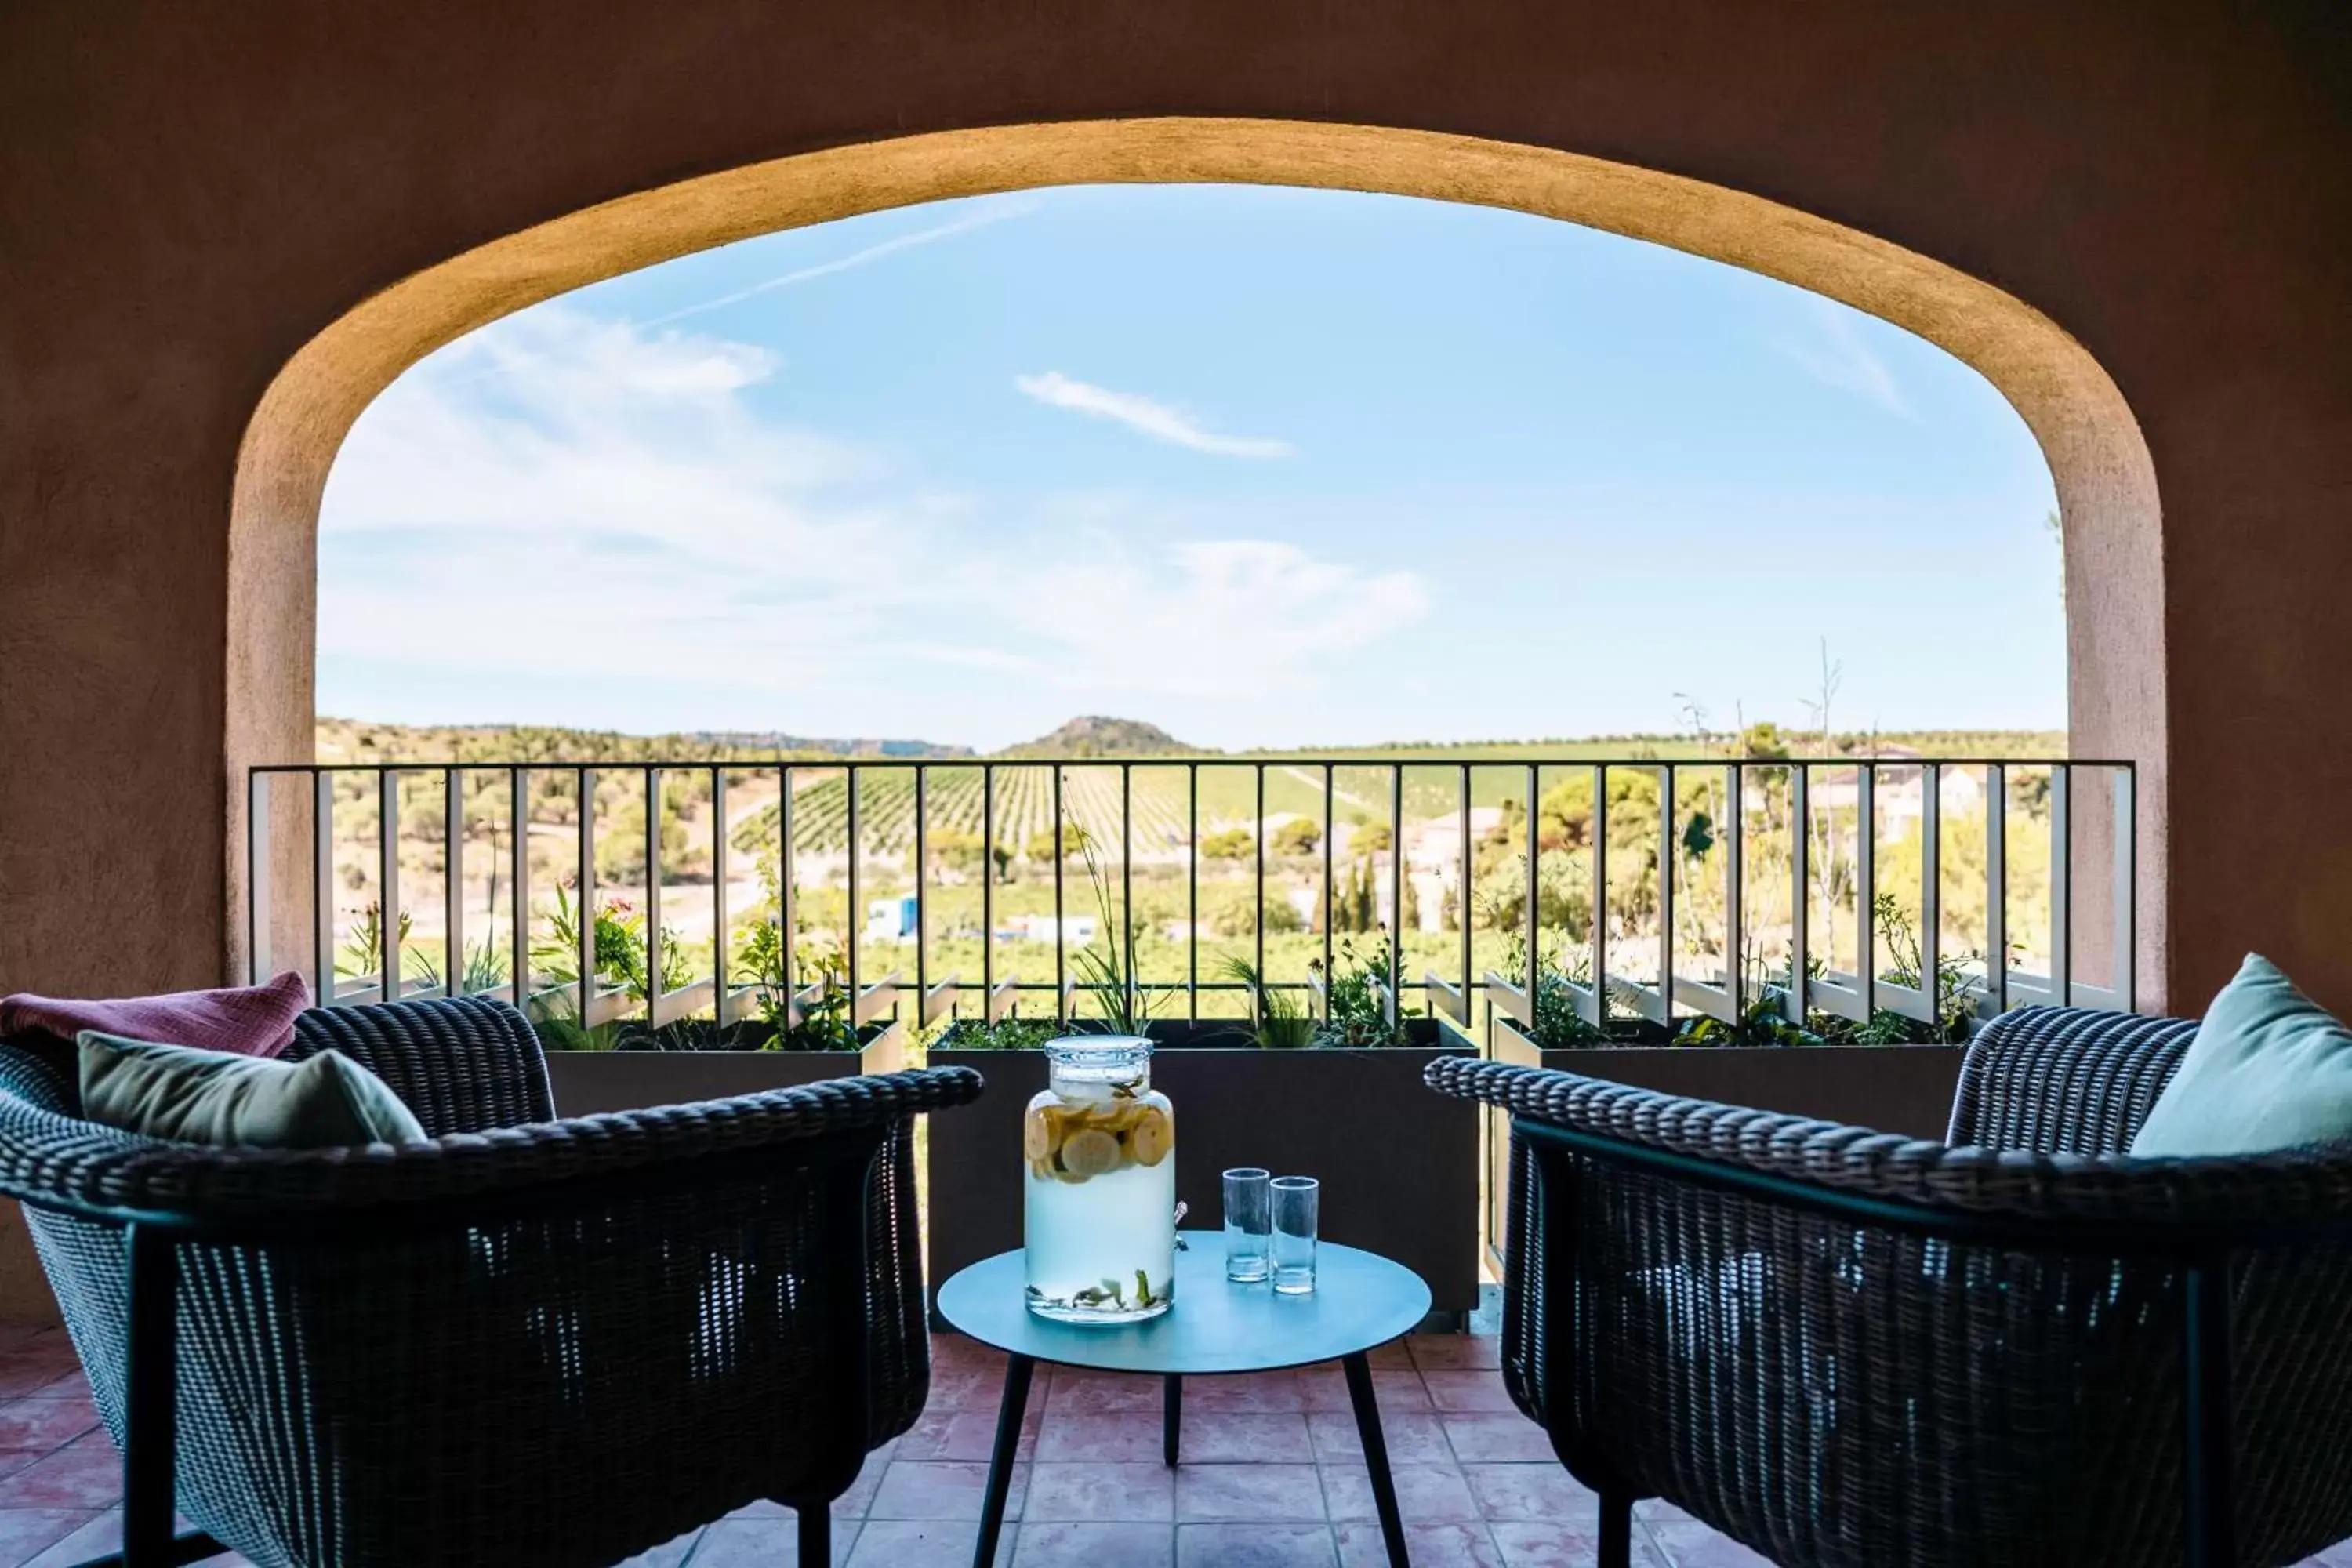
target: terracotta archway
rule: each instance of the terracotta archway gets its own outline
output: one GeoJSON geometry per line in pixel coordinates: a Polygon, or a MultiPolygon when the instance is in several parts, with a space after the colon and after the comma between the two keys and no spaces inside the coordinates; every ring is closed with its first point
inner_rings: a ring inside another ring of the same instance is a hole
{"type": "MultiPolygon", "coordinates": [[[[2077,754],[2137,759],[2143,850],[2138,965],[2145,993],[2160,988],[2165,948],[2163,581],[2155,473],[2136,421],[2112,380],[2074,337],[2012,295],[1927,258],[1770,201],[1679,177],[1552,150],[1406,130],[1249,120],[1161,118],[992,128],[881,141],[772,161],[639,193],[527,229],[415,273],[359,305],[303,347],[275,378],[254,416],[240,454],[231,522],[228,713],[231,756],[258,763],[310,755],[318,509],[332,458],[356,416],[395,376],[431,350],[510,311],[604,278],[731,240],[916,202],[1045,185],[1107,182],[1245,182],[1383,192],[1512,208],[1649,240],[1776,277],[1871,312],[1934,342],[1979,371],[2009,398],[2042,444],[2065,522],[2071,740],[2077,754]]],[[[231,867],[241,868],[241,791],[231,788],[231,867]]],[[[244,931],[239,877],[231,877],[231,942],[244,931]]]]}

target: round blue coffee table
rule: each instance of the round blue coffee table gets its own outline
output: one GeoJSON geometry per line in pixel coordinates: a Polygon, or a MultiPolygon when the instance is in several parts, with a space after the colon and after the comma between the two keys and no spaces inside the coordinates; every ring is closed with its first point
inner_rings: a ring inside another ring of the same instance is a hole
{"type": "Polygon", "coordinates": [[[1137,1324],[1093,1327],[1055,1322],[1027,1311],[1023,1253],[1005,1252],[962,1269],[941,1287],[937,1302],[940,1318],[971,1338],[1006,1352],[1009,1358],[974,1564],[988,1568],[995,1557],[1032,1374],[1038,1361],[1093,1370],[1152,1374],[1164,1378],[1163,1458],[1171,1467],[1178,1461],[1182,1377],[1264,1372],[1337,1360],[1342,1363],[1390,1562],[1402,1568],[1408,1559],[1366,1352],[1414,1329],[1431,1310],[1430,1289],[1413,1271],[1375,1254],[1325,1242],[1318,1246],[1317,1290],[1307,1296],[1277,1296],[1268,1284],[1235,1285],[1224,1279],[1222,1232],[1183,1232],[1184,1247],[1176,1254],[1176,1305],[1161,1317],[1137,1324]]]}

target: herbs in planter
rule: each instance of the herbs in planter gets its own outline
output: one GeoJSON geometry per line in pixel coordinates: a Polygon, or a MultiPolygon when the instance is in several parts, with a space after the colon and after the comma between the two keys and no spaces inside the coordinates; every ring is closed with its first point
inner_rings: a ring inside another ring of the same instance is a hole
{"type": "Polygon", "coordinates": [[[1252,994],[1255,1042],[1264,1049],[1301,1049],[1314,1043],[1315,1021],[1303,1000],[1287,991],[1268,985],[1255,965],[1238,956],[1225,958],[1220,971],[1227,979],[1246,987],[1252,994]]]}
{"type": "Polygon", "coordinates": [[[1410,1043],[1402,1009],[1393,1021],[1389,1014],[1385,987],[1391,957],[1385,931],[1369,954],[1359,954],[1351,936],[1339,939],[1326,991],[1326,1016],[1315,1029],[1310,1044],[1318,1048],[1370,1048],[1401,1046],[1410,1043]]]}
{"type": "Polygon", "coordinates": [[[1065,1032],[1053,1022],[1011,1016],[993,1022],[970,1021],[957,1025],[951,1045],[958,1049],[988,1050],[1023,1050],[1040,1049],[1049,1041],[1065,1032]]]}
{"type": "Polygon", "coordinates": [[[1095,997],[1102,1018],[1118,1034],[1141,1036],[1160,998],[1145,992],[1138,976],[1136,952],[1138,930],[1131,909],[1115,911],[1108,877],[1095,856],[1091,837],[1075,824],[1065,826],[1065,842],[1073,834],[1099,910],[1103,942],[1099,949],[1090,945],[1072,954],[1069,962],[1079,977],[1078,988],[1095,997]]]}

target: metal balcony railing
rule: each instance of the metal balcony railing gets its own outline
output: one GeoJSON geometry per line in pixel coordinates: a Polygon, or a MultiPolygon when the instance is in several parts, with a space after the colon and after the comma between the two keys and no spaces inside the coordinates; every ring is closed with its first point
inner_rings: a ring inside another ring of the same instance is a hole
{"type": "Polygon", "coordinates": [[[818,994],[794,963],[814,941],[860,1024],[895,1009],[908,968],[920,1024],[963,1012],[962,978],[934,962],[940,889],[963,883],[933,852],[943,835],[979,841],[978,1016],[992,1021],[1031,1000],[1065,1017],[1084,1005],[1072,953],[1116,935],[1071,914],[1083,901],[1135,932],[1136,883],[1182,883],[1184,918],[1145,943],[1162,969],[1134,983],[1200,1010],[1215,994],[1251,989],[1202,964],[1237,943],[1202,937],[1203,830],[1227,855],[1212,883],[1245,882],[1249,920],[1237,942],[1266,974],[1269,894],[1295,900],[1315,963],[1266,985],[1317,994],[1333,973],[1342,870],[1374,908],[1388,1009],[1412,985],[1465,1023],[1475,996],[1526,1025],[1545,984],[1562,984],[1587,1023],[1819,1016],[1972,1021],[2027,1002],[2131,1007],[2135,1002],[2135,770],[2125,761],[1912,757],[1380,759],[1287,756],[1066,761],[860,758],[836,761],[268,766],[250,772],[247,963],[254,977],[297,966],[337,1005],[424,994],[489,993],[585,1023],[743,1017],[764,988],[742,972],[745,910],[730,908],[748,857],[765,873],[761,918],[785,939],[784,986],[795,1009],[818,994]],[[595,915],[617,883],[598,863],[629,806],[643,816],[642,862],[625,886],[642,900],[638,983],[616,983],[595,915]],[[1051,976],[1035,916],[1015,931],[999,927],[999,896],[1013,866],[1052,879],[1051,976]],[[708,873],[677,870],[669,790],[683,784],[707,806],[708,873]],[[711,938],[682,978],[667,916],[706,899],[711,938]],[[811,934],[802,906],[815,889],[843,889],[843,931],[811,934]],[[571,952],[550,963],[552,899],[571,909],[571,952]],[[570,823],[538,820],[534,792],[568,789],[570,823]],[[534,863],[552,835],[570,837],[568,877],[534,863]],[[411,931],[419,913],[441,923],[437,968],[411,931]],[[1286,855],[1268,844],[1292,818],[1312,822],[1286,855]],[[1918,868],[1890,891],[1885,870],[1896,851],[1918,868]],[[1203,775],[1215,775],[1219,805],[1203,821],[1203,775]],[[1299,811],[1269,812],[1269,780],[1299,811]],[[434,890],[406,900],[404,867],[434,890]]]}

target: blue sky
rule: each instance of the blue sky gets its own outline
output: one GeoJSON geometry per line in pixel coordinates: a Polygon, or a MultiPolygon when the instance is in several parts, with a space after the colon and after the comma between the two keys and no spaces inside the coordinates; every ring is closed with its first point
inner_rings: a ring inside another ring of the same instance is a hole
{"type": "Polygon", "coordinates": [[[1838,727],[2061,727],[2064,721],[2063,621],[2049,471],[2022,421],[1973,370],[1896,328],[1780,283],[1665,249],[1534,216],[1400,198],[1244,187],[1087,187],[932,204],[751,240],[608,281],[511,316],[421,361],[360,417],[329,479],[320,543],[320,710],[363,719],[916,737],[994,748],[1089,711],[1142,719],[1214,748],[1672,731],[1695,701],[1711,721],[1805,721],[1826,648],[1843,668],[1838,727]]]}

